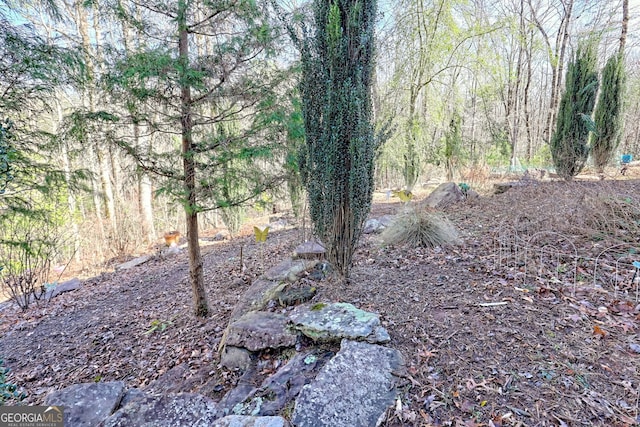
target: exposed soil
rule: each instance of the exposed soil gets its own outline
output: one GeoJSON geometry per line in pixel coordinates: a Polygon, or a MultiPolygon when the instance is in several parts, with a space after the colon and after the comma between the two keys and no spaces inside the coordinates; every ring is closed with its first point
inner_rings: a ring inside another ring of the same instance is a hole
{"type": "MultiPolygon", "coordinates": [[[[640,354],[634,351],[640,343],[640,308],[635,287],[621,271],[610,272],[621,276],[616,287],[593,286],[592,280],[558,273],[553,280],[542,274],[528,283],[525,269],[533,267],[514,258],[513,264],[499,257],[512,237],[530,238],[541,231],[560,233],[554,248],[568,248],[586,258],[622,242],[640,249],[640,212],[636,212],[640,195],[639,180],[608,182],[576,183],[532,182],[497,196],[487,196],[448,208],[448,214],[465,239],[461,247],[432,249],[399,247],[381,248],[375,235],[364,235],[348,285],[334,278],[319,282],[315,301],[343,301],[380,314],[396,348],[403,353],[408,371],[397,406],[389,411],[384,426],[516,426],[627,426],[640,424],[640,354]],[[605,205],[615,213],[602,213],[605,205]]],[[[179,378],[172,379],[174,391],[197,391],[219,400],[237,380],[237,373],[218,368],[216,349],[230,314],[238,298],[261,271],[287,257],[302,239],[303,231],[296,228],[271,233],[262,247],[249,235],[203,247],[205,280],[212,315],[204,320],[192,316],[187,255],[159,256],[136,268],[101,275],[86,282],[81,290],[67,293],[24,313],[9,308],[0,313],[0,355],[11,370],[9,380],[24,388],[28,405],[40,403],[48,391],[81,382],[123,380],[130,387],[144,388],[175,366],[185,366],[179,378]],[[241,272],[240,247],[246,269],[241,272]]],[[[398,211],[400,203],[375,203],[372,217],[398,211]]],[[[558,271],[568,263],[550,256],[548,270],[558,271]]]]}

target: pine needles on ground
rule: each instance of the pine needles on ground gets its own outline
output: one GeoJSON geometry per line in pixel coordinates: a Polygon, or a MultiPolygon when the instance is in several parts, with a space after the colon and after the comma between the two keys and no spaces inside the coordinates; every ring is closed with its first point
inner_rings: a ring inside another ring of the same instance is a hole
{"type": "Polygon", "coordinates": [[[418,208],[412,208],[398,215],[393,223],[382,232],[381,236],[384,245],[400,245],[421,246],[431,248],[438,246],[442,246],[459,244],[461,240],[455,226],[443,214],[418,208]]]}

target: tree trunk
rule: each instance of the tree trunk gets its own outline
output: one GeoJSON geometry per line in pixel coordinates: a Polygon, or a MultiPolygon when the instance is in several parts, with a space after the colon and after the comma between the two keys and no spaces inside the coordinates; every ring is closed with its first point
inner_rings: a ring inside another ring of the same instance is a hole
{"type": "MultiPolygon", "coordinates": [[[[531,126],[531,118],[529,101],[531,81],[532,79],[532,59],[533,41],[528,46],[527,54],[526,75],[526,81],[524,89],[524,95],[523,104],[527,142],[526,157],[527,163],[530,163],[533,156],[533,140],[531,126]]],[[[531,40],[533,40],[532,36],[531,40]]]]}
{"type": "MultiPolygon", "coordinates": [[[[77,204],[75,196],[71,188],[67,188],[67,203],[69,211],[70,222],[73,234],[74,250],[73,257],[79,265],[81,261],[81,250],[79,226],[76,220],[77,204]]],[[[69,146],[65,140],[61,145],[61,151],[65,180],[68,186],[71,179],[71,163],[69,157],[69,146]]],[[[63,113],[59,98],[56,98],[57,117],[58,122],[56,127],[59,127],[63,121],[63,113]]]]}
{"type": "Polygon", "coordinates": [[[118,228],[116,217],[113,187],[111,181],[111,171],[109,159],[106,150],[102,147],[99,141],[95,146],[100,172],[100,179],[102,191],[104,197],[107,217],[110,222],[112,232],[116,232],[118,228]]]}
{"type": "Polygon", "coordinates": [[[619,49],[622,54],[625,48],[628,28],[629,16],[629,7],[628,0],[623,0],[623,11],[622,28],[620,40],[620,45],[619,49]]]}
{"type": "Polygon", "coordinates": [[[551,138],[553,134],[558,106],[560,99],[559,95],[561,86],[566,48],[570,34],[569,35],[573,3],[573,0],[568,0],[565,8],[566,12],[561,27],[565,30],[560,32],[559,36],[560,50],[554,69],[554,74],[552,80],[552,90],[547,122],[547,143],[551,143],[551,138]]]}
{"type": "MultiPolygon", "coordinates": [[[[138,175],[138,205],[143,234],[147,244],[152,244],[156,241],[157,236],[154,224],[154,219],[152,190],[153,188],[149,174],[142,170],[138,175]]],[[[147,136],[143,139],[140,135],[140,126],[135,119],[132,125],[135,144],[138,148],[144,144],[144,148],[149,154],[152,150],[153,136],[147,136]]],[[[125,51],[128,55],[134,47],[135,43],[129,23],[123,19],[122,24],[123,40],[125,51]]],[[[119,0],[118,3],[119,7],[124,7],[119,0]]],[[[135,111],[131,111],[132,115],[135,115],[135,111]]]]}
{"type": "MultiPolygon", "coordinates": [[[[100,142],[95,142],[94,148],[98,164],[98,171],[100,178],[102,193],[105,199],[106,214],[111,223],[112,230],[116,230],[117,226],[113,196],[113,189],[111,183],[110,167],[106,159],[106,154],[100,142]]],[[[79,1],[76,4],[77,22],[87,67],[89,79],[95,79],[96,75],[96,69],[93,59],[87,12],[83,3],[79,1]]],[[[90,113],[96,110],[95,103],[95,99],[91,88],[86,91],[88,103],[87,107],[90,113]]]]}
{"type": "Polygon", "coordinates": [[[148,245],[156,241],[157,237],[154,222],[153,206],[152,185],[151,180],[148,174],[144,172],[140,172],[138,179],[138,190],[139,206],[143,232],[148,245]]]}
{"type": "MultiPolygon", "coordinates": [[[[181,90],[181,125],[185,196],[184,205],[185,210],[190,271],[190,279],[193,295],[196,316],[204,317],[208,315],[208,305],[204,286],[203,267],[198,238],[198,216],[196,195],[195,164],[193,157],[193,147],[192,132],[193,124],[191,114],[191,96],[189,83],[183,83],[181,90]]],[[[179,0],[178,9],[179,55],[183,72],[188,71],[189,59],[188,31],[186,21],[186,0],[179,0]]]]}

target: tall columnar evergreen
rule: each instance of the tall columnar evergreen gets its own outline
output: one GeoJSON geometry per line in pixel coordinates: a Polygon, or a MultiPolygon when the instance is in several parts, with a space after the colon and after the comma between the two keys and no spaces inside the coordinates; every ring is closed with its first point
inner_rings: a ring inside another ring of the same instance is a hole
{"type": "Polygon", "coordinates": [[[566,87],[560,102],[555,133],[551,140],[551,152],[556,170],[559,175],[568,180],[579,173],[587,161],[589,152],[588,145],[589,134],[593,127],[592,115],[596,99],[596,95],[598,88],[597,61],[595,43],[586,42],[579,45],[573,60],[568,66],[566,77],[566,87]]]}
{"type": "Polygon", "coordinates": [[[594,164],[601,172],[609,161],[620,143],[623,125],[622,118],[623,97],[625,81],[625,72],[624,57],[622,53],[617,53],[609,58],[603,70],[602,77],[602,85],[595,113],[595,122],[597,131],[594,135],[591,148],[594,164]]]}
{"type": "Polygon", "coordinates": [[[371,90],[374,65],[374,24],[377,4],[375,0],[314,0],[313,7],[315,30],[299,42],[302,54],[302,76],[300,85],[306,137],[306,143],[301,158],[301,171],[309,196],[310,212],[316,234],[326,246],[329,260],[343,276],[348,278],[354,250],[370,208],[374,182],[374,162],[378,143],[373,130],[371,90]]]}

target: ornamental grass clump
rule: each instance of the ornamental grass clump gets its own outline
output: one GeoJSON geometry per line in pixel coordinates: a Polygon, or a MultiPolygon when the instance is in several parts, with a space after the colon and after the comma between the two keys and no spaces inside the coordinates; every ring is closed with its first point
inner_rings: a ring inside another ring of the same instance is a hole
{"type": "Polygon", "coordinates": [[[430,248],[459,244],[461,241],[459,234],[452,222],[446,218],[443,214],[418,208],[414,208],[406,211],[398,215],[392,224],[387,227],[381,234],[383,245],[401,245],[420,246],[430,248]]]}

